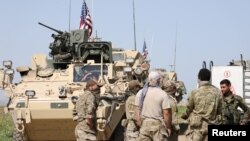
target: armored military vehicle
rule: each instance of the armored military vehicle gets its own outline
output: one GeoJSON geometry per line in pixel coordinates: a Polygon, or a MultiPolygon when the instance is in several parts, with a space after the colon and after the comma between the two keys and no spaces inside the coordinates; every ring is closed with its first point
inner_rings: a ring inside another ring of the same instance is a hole
{"type": "Polygon", "coordinates": [[[16,70],[21,76],[21,81],[14,84],[12,82],[15,72],[12,68],[12,61],[3,61],[4,68],[0,69],[0,88],[5,90],[5,94],[9,97],[9,101],[5,108],[5,112],[11,114],[15,127],[13,137],[13,141],[24,141],[28,140],[32,141],[45,140],[71,141],[75,140],[74,132],[76,124],[75,120],[77,117],[74,111],[75,104],[79,95],[83,93],[86,82],[91,79],[95,79],[102,83],[100,102],[97,111],[96,123],[98,140],[122,140],[122,133],[120,123],[125,114],[124,102],[127,94],[128,81],[132,79],[137,79],[142,83],[146,77],[149,65],[144,62],[140,53],[136,51],[117,49],[112,48],[112,43],[104,41],[92,42],[88,40],[87,31],[83,30],[73,30],[69,32],[63,32],[50,27],[41,23],[38,23],[58,33],[52,35],[54,41],[49,46],[50,50],[49,57],[43,54],[34,54],[32,57],[32,62],[30,66],[25,66],[17,67],[16,70]]]}
{"type": "Polygon", "coordinates": [[[167,71],[166,69],[162,68],[155,68],[151,70],[154,70],[160,73],[161,77],[162,77],[162,81],[171,81],[175,83],[176,84],[177,92],[175,94],[177,102],[179,102],[183,99],[183,95],[187,93],[186,90],[186,89],[185,85],[183,81],[177,79],[177,73],[174,71],[167,71]]]}
{"type": "Polygon", "coordinates": [[[118,78],[123,77],[124,77],[124,74],[122,73],[129,73],[129,75],[126,75],[128,81],[129,80],[134,80],[136,79],[140,81],[141,82],[145,82],[146,79],[148,74],[148,71],[150,67],[149,63],[144,59],[138,51],[130,50],[126,50],[118,48],[114,48],[112,51],[114,63],[115,65],[116,75],[118,78]]]}

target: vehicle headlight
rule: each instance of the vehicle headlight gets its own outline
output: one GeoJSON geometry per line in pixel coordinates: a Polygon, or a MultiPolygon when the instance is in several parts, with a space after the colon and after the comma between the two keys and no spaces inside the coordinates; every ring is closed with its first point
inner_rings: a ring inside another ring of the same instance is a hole
{"type": "Polygon", "coordinates": [[[10,75],[14,74],[14,70],[12,69],[7,69],[6,71],[5,69],[5,74],[10,75]]]}
{"type": "Polygon", "coordinates": [[[66,94],[66,89],[68,89],[64,86],[60,86],[62,87],[59,87],[59,98],[66,98],[67,97],[66,94]]]}
{"type": "Polygon", "coordinates": [[[126,63],[133,63],[134,61],[134,59],[132,58],[127,58],[126,61],[126,63]]]}
{"type": "Polygon", "coordinates": [[[72,96],[71,99],[72,103],[76,103],[78,99],[78,97],[76,96],[72,96]]]}
{"type": "Polygon", "coordinates": [[[136,73],[134,74],[141,75],[143,71],[142,68],[138,67],[136,68],[135,68],[134,72],[136,73]]]}
{"type": "Polygon", "coordinates": [[[3,61],[3,66],[7,68],[11,68],[12,66],[12,61],[10,60],[7,60],[3,61]]]}
{"type": "Polygon", "coordinates": [[[29,98],[34,97],[36,93],[35,92],[34,90],[26,90],[25,93],[25,95],[29,97],[29,98]]]}
{"type": "Polygon", "coordinates": [[[130,67],[124,67],[123,70],[125,72],[132,72],[132,68],[130,67]]]}

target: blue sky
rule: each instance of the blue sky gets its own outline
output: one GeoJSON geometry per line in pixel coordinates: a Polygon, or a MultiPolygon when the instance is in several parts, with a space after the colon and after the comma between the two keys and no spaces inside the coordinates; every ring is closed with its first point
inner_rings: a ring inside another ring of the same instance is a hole
{"type": "MultiPolygon", "coordinates": [[[[249,16],[250,10],[250,0],[156,0],[135,0],[136,30],[137,48],[140,52],[145,38],[149,52],[152,68],[162,67],[170,71],[170,65],[173,64],[176,29],[176,25],[178,25],[177,36],[177,51],[176,70],[178,74],[178,79],[183,80],[186,85],[188,92],[196,87],[197,77],[197,73],[201,66],[203,61],[213,61],[215,65],[226,65],[233,59],[240,59],[240,53],[246,59],[250,59],[250,20],[249,16]]],[[[31,55],[37,53],[43,53],[48,55],[49,50],[48,47],[52,39],[50,35],[55,32],[38,25],[38,21],[64,31],[69,29],[69,0],[39,0],[41,1],[28,0],[22,1],[6,0],[1,2],[0,9],[0,15],[1,19],[0,26],[0,60],[11,59],[14,63],[14,67],[19,66],[31,65],[31,55]]],[[[94,29],[103,40],[110,41],[117,47],[129,49],[134,49],[132,5],[132,0],[86,0],[89,9],[93,18],[94,29]]],[[[71,0],[71,29],[77,29],[79,26],[79,20],[82,4],[82,0],[71,0]]],[[[15,77],[19,78],[17,72],[15,77]]]]}

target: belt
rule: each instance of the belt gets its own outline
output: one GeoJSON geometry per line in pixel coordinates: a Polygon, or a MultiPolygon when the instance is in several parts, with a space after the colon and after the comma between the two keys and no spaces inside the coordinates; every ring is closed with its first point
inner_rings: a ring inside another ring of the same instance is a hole
{"type": "Polygon", "coordinates": [[[161,125],[162,124],[160,120],[148,118],[144,118],[146,119],[143,119],[142,123],[145,125],[161,125]]]}

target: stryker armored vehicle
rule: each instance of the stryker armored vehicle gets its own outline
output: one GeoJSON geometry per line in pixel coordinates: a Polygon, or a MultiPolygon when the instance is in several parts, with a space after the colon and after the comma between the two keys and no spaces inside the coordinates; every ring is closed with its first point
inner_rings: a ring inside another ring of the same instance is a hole
{"type": "Polygon", "coordinates": [[[41,23],[38,23],[58,33],[59,34],[52,34],[54,41],[49,46],[50,52],[48,57],[43,54],[34,54],[31,59],[31,66],[25,66],[17,67],[16,70],[21,76],[21,81],[14,84],[13,81],[15,71],[12,67],[12,60],[3,61],[4,68],[0,69],[0,88],[4,90],[9,99],[8,103],[5,108],[5,112],[11,114],[15,127],[13,137],[13,141],[47,141],[51,140],[64,141],[71,141],[75,140],[74,130],[77,123],[74,121],[77,117],[74,111],[75,104],[79,95],[82,94],[87,81],[91,79],[95,79],[102,83],[100,102],[96,114],[96,120],[97,136],[98,140],[122,140],[123,134],[122,128],[120,123],[125,115],[125,107],[124,103],[128,89],[128,81],[132,79],[137,79],[143,83],[148,73],[149,65],[144,62],[141,54],[137,51],[118,49],[113,49],[111,42],[102,41],[92,42],[88,41],[87,31],[83,30],[73,30],[69,32],[63,32],[50,27],[41,23]]]}

